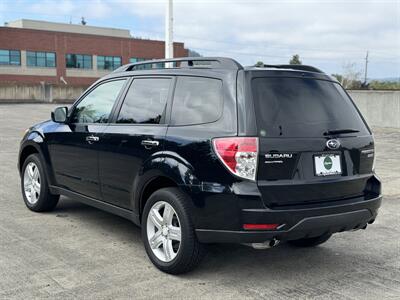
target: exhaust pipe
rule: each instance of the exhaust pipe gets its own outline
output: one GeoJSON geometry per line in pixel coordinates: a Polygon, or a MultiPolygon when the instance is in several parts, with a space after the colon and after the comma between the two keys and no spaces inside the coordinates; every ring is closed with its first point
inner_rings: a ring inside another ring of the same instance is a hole
{"type": "Polygon", "coordinates": [[[277,246],[280,242],[280,241],[276,239],[271,239],[273,240],[268,240],[264,242],[260,243],[255,243],[245,244],[252,247],[258,250],[262,250],[270,248],[277,246]]]}

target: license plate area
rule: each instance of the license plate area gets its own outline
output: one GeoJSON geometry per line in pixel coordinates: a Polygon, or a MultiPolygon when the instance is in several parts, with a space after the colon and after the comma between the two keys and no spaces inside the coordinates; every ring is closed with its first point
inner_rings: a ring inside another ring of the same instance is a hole
{"type": "Polygon", "coordinates": [[[340,155],[338,154],[323,154],[319,155],[314,155],[314,167],[315,175],[318,176],[325,176],[338,175],[342,174],[341,166],[341,162],[340,155]]]}

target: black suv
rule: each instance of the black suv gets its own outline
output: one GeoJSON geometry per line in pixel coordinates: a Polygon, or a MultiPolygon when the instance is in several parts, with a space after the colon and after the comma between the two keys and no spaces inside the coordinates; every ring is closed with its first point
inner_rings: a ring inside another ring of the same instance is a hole
{"type": "Polygon", "coordinates": [[[268,248],[284,240],[299,246],[313,246],[326,242],[333,233],[366,228],[367,224],[374,222],[381,202],[381,184],[374,172],[374,141],[371,131],[348,95],[338,82],[314,67],[299,65],[265,65],[261,67],[244,67],[230,58],[182,58],[169,60],[150,61],[125,65],[93,84],[70,108],[59,107],[52,114],[52,120],[34,126],[27,130],[20,147],[19,166],[23,198],[28,208],[34,211],[52,210],[56,205],[61,194],[131,220],[142,228],[143,241],[150,260],[162,271],[176,274],[192,270],[203,257],[206,243],[245,243],[257,248],[268,248]]]}

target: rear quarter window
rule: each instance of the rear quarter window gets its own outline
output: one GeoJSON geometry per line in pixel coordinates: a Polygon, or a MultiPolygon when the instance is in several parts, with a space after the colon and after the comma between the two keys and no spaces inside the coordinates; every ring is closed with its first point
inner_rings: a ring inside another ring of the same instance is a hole
{"type": "Polygon", "coordinates": [[[218,79],[198,77],[178,77],[175,90],[172,108],[171,119],[171,125],[194,125],[215,122],[221,117],[223,105],[222,86],[222,81],[218,79]]]}
{"type": "Polygon", "coordinates": [[[257,123],[258,129],[260,136],[271,137],[321,137],[325,131],[336,129],[354,129],[359,131],[358,135],[368,135],[369,132],[363,120],[349,97],[340,85],[330,81],[307,78],[287,77],[262,77],[252,79],[252,91],[256,113],[257,123]]]}

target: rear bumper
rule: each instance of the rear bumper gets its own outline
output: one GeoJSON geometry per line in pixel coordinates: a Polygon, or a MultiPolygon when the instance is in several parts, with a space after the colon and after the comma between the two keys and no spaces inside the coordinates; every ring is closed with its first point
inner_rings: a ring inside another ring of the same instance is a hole
{"type": "Polygon", "coordinates": [[[282,209],[278,210],[266,209],[243,209],[241,217],[243,224],[258,224],[271,223],[282,224],[278,230],[264,231],[236,231],[222,230],[196,229],[196,233],[200,242],[207,243],[258,243],[273,239],[284,240],[292,240],[318,236],[327,233],[333,233],[364,228],[368,223],[372,223],[376,218],[382,199],[381,195],[371,199],[321,207],[282,209]]]}

